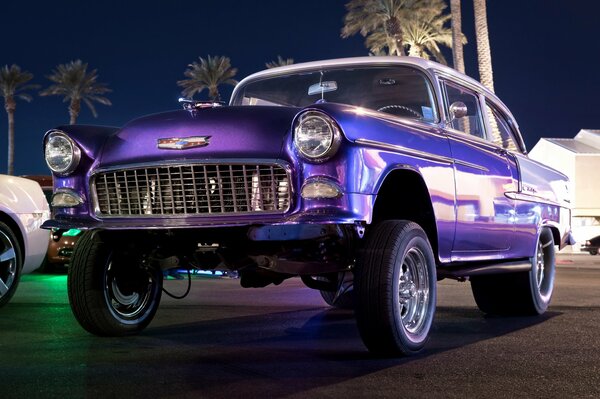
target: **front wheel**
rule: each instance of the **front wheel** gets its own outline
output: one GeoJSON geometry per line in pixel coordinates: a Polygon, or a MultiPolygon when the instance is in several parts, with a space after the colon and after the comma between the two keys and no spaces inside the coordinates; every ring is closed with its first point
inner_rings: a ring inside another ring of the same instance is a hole
{"type": "Polygon", "coordinates": [[[598,255],[598,249],[596,248],[594,249],[592,249],[589,251],[590,255],[598,255]]]}
{"type": "Polygon", "coordinates": [[[15,235],[9,227],[0,221],[0,307],[6,304],[13,296],[19,282],[22,268],[22,260],[19,243],[15,235]]]}
{"type": "Polygon", "coordinates": [[[409,221],[391,220],[376,224],[368,234],[363,256],[355,272],[356,314],[358,328],[364,343],[371,352],[385,356],[408,355],[416,353],[422,349],[427,341],[435,313],[436,299],[436,265],[432,249],[425,233],[419,225],[409,221]]]}
{"type": "Polygon", "coordinates": [[[104,241],[98,232],[87,232],[82,235],[74,249],[68,275],[68,292],[71,308],[80,325],[89,332],[101,336],[118,336],[134,334],[144,329],[152,320],[159,306],[162,290],[162,271],[143,266],[139,257],[104,241]]]}
{"type": "Polygon", "coordinates": [[[539,235],[534,256],[530,258],[531,266],[531,271],[491,275],[473,276],[470,280],[474,298],[480,310],[486,313],[505,316],[534,315],[543,314],[548,308],[553,292],[555,273],[555,249],[551,229],[543,228],[539,235]]]}

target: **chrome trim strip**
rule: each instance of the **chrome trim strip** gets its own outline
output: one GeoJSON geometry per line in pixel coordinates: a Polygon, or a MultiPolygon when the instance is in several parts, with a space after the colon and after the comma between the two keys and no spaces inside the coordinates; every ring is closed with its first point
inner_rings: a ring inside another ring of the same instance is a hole
{"type": "Polygon", "coordinates": [[[465,166],[474,169],[480,170],[485,172],[489,172],[489,169],[483,166],[475,164],[460,160],[454,160],[454,163],[458,165],[465,166]]]}
{"type": "Polygon", "coordinates": [[[451,164],[455,163],[453,159],[448,157],[442,156],[435,154],[412,149],[403,146],[392,144],[361,138],[355,140],[355,143],[362,144],[368,146],[389,150],[406,154],[407,155],[437,162],[442,163],[451,164]]]}
{"type": "Polygon", "coordinates": [[[104,167],[100,167],[92,172],[91,177],[99,173],[103,173],[118,170],[126,170],[149,167],[172,167],[196,165],[207,165],[224,164],[239,165],[248,164],[271,165],[271,164],[280,166],[283,168],[291,170],[289,163],[279,159],[253,158],[231,158],[211,159],[193,158],[195,159],[165,161],[136,163],[104,167]]]}
{"type": "Polygon", "coordinates": [[[403,146],[360,138],[355,140],[356,143],[363,144],[369,146],[390,150],[403,153],[407,155],[414,156],[420,158],[448,164],[456,164],[487,172],[489,172],[489,169],[479,165],[459,160],[455,160],[451,158],[408,148],[403,146]]]}
{"type": "Polygon", "coordinates": [[[510,199],[519,201],[530,202],[555,206],[566,208],[566,207],[561,205],[561,204],[548,199],[533,195],[529,194],[526,194],[522,192],[505,192],[505,196],[510,199]]]}

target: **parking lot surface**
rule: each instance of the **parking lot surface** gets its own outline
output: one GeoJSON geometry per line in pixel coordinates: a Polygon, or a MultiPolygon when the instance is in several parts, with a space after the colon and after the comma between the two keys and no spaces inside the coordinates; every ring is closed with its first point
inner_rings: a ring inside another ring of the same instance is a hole
{"type": "MultiPolygon", "coordinates": [[[[261,289],[242,289],[237,279],[208,277],[193,278],[191,295],[180,301],[164,296],[156,318],[141,335],[121,338],[101,338],[86,333],[73,318],[68,302],[65,274],[31,274],[24,277],[12,302],[0,310],[0,398],[86,398],[161,397],[243,398],[410,397],[600,397],[600,256],[580,255],[560,255],[554,298],[549,311],[541,317],[500,318],[486,317],[478,310],[472,298],[469,284],[446,280],[440,282],[436,317],[430,342],[423,353],[412,358],[386,359],[373,357],[364,348],[357,331],[352,311],[329,308],[322,300],[318,292],[305,288],[299,279],[288,280],[282,284],[261,289]]],[[[187,280],[167,280],[164,287],[176,294],[185,291],[187,280]]]]}

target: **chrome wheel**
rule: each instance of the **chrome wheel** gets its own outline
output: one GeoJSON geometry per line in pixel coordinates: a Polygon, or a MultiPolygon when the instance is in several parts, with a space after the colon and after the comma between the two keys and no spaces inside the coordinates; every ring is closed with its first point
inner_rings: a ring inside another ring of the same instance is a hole
{"type": "Polygon", "coordinates": [[[17,275],[18,265],[18,260],[16,251],[13,243],[9,237],[5,232],[0,230],[0,299],[6,295],[7,295],[14,282],[17,275]]]}
{"type": "Polygon", "coordinates": [[[70,305],[74,315],[82,327],[91,333],[103,336],[121,336],[139,333],[151,322],[158,308],[162,292],[162,271],[156,268],[146,268],[140,259],[144,255],[130,249],[136,245],[122,247],[118,245],[125,241],[118,233],[87,231],[82,235],[74,249],[67,282],[70,305]]]}
{"type": "Polygon", "coordinates": [[[530,258],[531,270],[522,272],[471,276],[470,280],[474,298],[479,308],[485,313],[510,316],[521,315],[539,315],[546,311],[550,303],[553,291],[555,274],[555,249],[552,231],[545,226],[540,231],[535,248],[535,253],[530,258]]]}
{"type": "Polygon", "coordinates": [[[407,355],[419,352],[427,342],[435,313],[436,291],[436,267],[434,255],[426,234],[420,226],[413,222],[401,220],[381,221],[370,230],[361,259],[355,271],[355,280],[354,284],[356,304],[355,311],[358,328],[364,343],[370,351],[384,356],[407,355]]]}
{"type": "Polygon", "coordinates": [[[427,311],[429,302],[429,275],[425,256],[416,246],[409,249],[400,268],[400,276],[398,290],[399,305],[402,322],[407,331],[412,334],[419,334],[424,324],[426,311],[427,311]]]}
{"type": "Polygon", "coordinates": [[[543,231],[539,237],[535,256],[532,260],[532,284],[537,290],[538,302],[545,308],[549,302],[553,292],[555,269],[555,257],[554,244],[552,236],[549,232],[543,231]]]}
{"type": "Polygon", "coordinates": [[[0,307],[8,303],[15,292],[19,282],[22,265],[22,258],[19,244],[17,238],[9,226],[0,221],[0,307]]]}
{"type": "Polygon", "coordinates": [[[152,276],[141,269],[133,269],[117,270],[111,261],[107,267],[105,289],[105,297],[111,311],[115,313],[115,316],[127,320],[136,319],[140,314],[144,312],[151,300],[152,296],[154,282],[152,276]]]}
{"type": "Polygon", "coordinates": [[[544,264],[545,266],[543,248],[544,248],[541,241],[539,241],[537,250],[536,259],[537,270],[536,275],[538,289],[541,291],[543,280],[544,282],[544,264]]]}

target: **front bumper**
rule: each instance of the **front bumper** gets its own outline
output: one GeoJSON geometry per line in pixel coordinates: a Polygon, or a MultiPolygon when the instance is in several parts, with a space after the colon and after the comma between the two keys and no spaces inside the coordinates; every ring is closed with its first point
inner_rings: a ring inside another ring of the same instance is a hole
{"type": "Polygon", "coordinates": [[[161,217],[111,217],[102,219],[90,216],[83,217],[60,214],[53,219],[46,221],[41,227],[45,229],[57,228],[62,229],[69,229],[74,228],[82,230],[104,229],[109,230],[155,229],[207,228],[258,225],[305,224],[359,224],[371,222],[375,196],[366,194],[347,193],[338,198],[309,200],[301,199],[295,209],[285,214],[229,215],[214,216],[210,215],[203,216],[161,217]]]}

